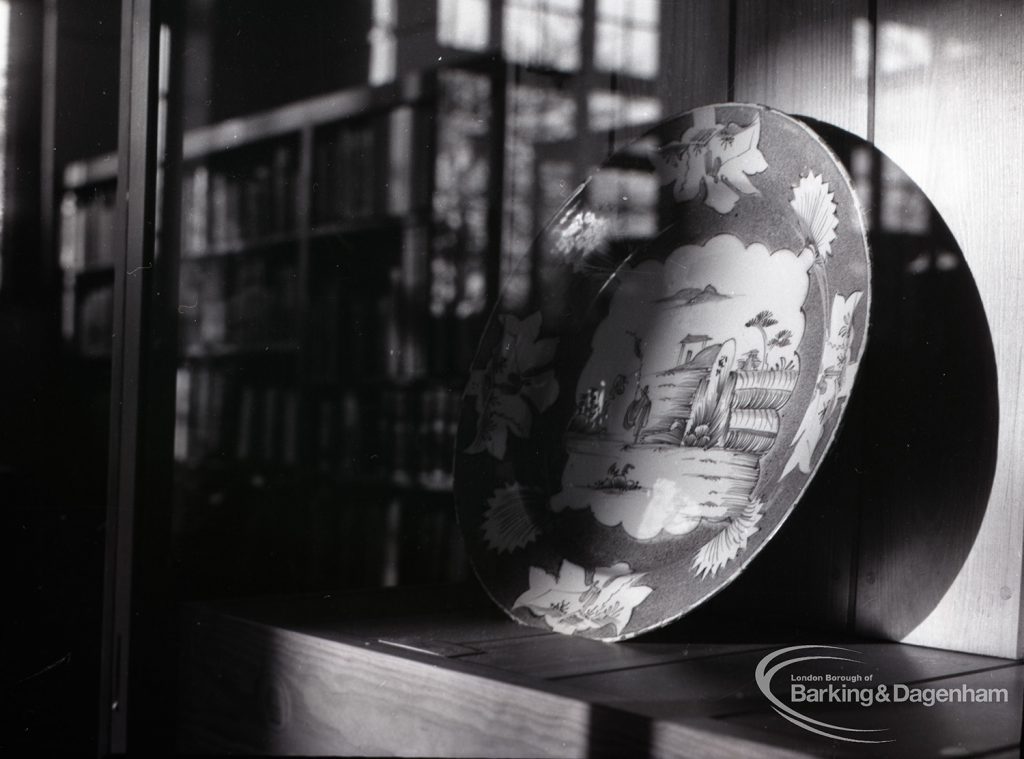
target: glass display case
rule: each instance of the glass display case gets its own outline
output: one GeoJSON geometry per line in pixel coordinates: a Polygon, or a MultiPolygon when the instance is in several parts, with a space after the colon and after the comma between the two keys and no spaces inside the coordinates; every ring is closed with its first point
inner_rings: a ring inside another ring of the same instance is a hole
{"type": "MultiPolygon", "coordinates": [[[[1014,341],[1021,250],[1006,221],[1021,190],[1019,176],[975,170],[1019,149],[1021,82],[1006,74],[1021,57],[1019,7],[997,2],[975,13],[950,3],[797,1],[782,8],[766,0],[371,0],[359,1],[104,0],[94,19],[69,0],[47,0],[38,16],[41,148],[19,152],[42,157],[39,282],[29,287],[4,227],[0,307],[23,349],[35,323],[54,360],[27,364],[26,378],[64,377],[38,390],[56,411],[12,414],[19,442],[38,428],[59,439],[60,477],[52,476],[46,445],[6,447],[0,470],[18,503],[11,533],[42,491],[56,502],[86,504],[73,518],[93,601],[85,635],[57,637],[98,662],[100,751],[117,753],[177,745],[189,718],[190,747],[201,751],[182,678],[222,650],[187,625],[200,621],[262,624],[257,601],[212,608],[214,600],[270,597],[275,621],[326,613],[367,608],[346,622],[374,648],[389,635],[413,653],[458,659],[476,644],[466,630],[439,655],[405,626],[400,635],[362,624],[393,602],[420,620],[430,598],[450,612],[476,584],[454,509],[453,463],[462,398],[477,349],[494,306],[544,302],[546,321],[562,319],[554,293],[564,268],[533,243],[546,223],[608,156],[617,155],[586,191],[615,211],[617,240],[642,239],[658,226],[658,188],[624,148],[658,122],[693,107],[723,102],[760,103],[792,115],[821,136],[853,179],[872,248],[872,333],[836,444],[773,543],[691,628],[725,641],[724,625],[788,625],[1014,659],[1021,656],[1021,501],[1020,366],[1014,341]]],[[[270,726],[281,704],[272,676],[248,664],[232,676],[256,694],[270,726]]],[[[8,0],[18,27],[28,0],[8,0]]],[[[506,670],[535,675],[527,659],[506,670]]]]}

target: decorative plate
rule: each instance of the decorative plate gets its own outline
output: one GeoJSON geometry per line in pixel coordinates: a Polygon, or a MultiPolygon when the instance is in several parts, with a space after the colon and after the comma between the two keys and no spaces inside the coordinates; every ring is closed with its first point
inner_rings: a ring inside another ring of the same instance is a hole
{"type": "Polygon", "coordinates": [[[456,507],[475,571],[491,596],[511,617],[524,624],[613,642],[667,623],[690,611],[734,579],[773,535],[798,501],[835,434],[865,346],[869,293],[869,257],[860,208],[841,163],[807,126],[777,111],[754,105],[722,104],[694,110],[664,123],[608,160],[564,205],[534,244],[533,293],[505,291],[486,330],[465,392],[456,453],[456,507]]]}

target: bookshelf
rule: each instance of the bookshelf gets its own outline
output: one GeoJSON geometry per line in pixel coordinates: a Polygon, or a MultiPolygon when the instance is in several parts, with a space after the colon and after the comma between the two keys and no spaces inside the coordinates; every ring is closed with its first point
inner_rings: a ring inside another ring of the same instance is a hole
{"type": "Polygon", "coordinates": [[[109,358],[112,320],[114,271],[113,264],[115,177],[110,171],[113,161],[102,159],[91,166],[69,166],[66,191],[61,204],[61,237],[60,260],[63,277],[62,332],[66,340],[74,345],[74,353],[83,358],[109,358]]]}
{"type": "MultiPolygon", "coordinates": [[[[503,73],[495,63],[479,61],[411,75],[390,84],[334,93],[189,131],[183,141],[180,237],[179,264],[172,550],[184,597],[460,580],[466,572],[451,502],[451,457],[463,378],[496,293],[501,208],[503,73]]],[[[117,158],[102,156],[65,167],[61,234],[66,346],[76,360],[110,363],[117,158]]]]}

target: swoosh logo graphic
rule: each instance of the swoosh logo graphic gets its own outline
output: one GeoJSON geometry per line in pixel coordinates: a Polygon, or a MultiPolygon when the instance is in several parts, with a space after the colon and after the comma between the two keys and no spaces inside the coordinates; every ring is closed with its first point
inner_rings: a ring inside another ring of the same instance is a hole
{"type": "Polygon", "coordinates": [[[804,645],[780,649],[762,658],[755,669],[755,680],[760,690],[772,705],[773,709],[783,718],[807,731],[829,738],[842,741],[867,744],[892,743],[892,739],[871,740],[867,736],[855,737],[851,735],[841,735],[831,731],[860,734],[885,732],[888,728],[866,729],[845,727],[813,719],[804,715],[781,701],[771,692],[771,680],[778,672],[791,665],[806,661],[825,660],[844,661],[856,663],[864,663],[859,659],[836,655],[809,655],[786,659],[771,666],[778,659],[786,655],[804,651],[823,650],[861,655],[858,651],[841,647],[818,645],[804,645]]]}

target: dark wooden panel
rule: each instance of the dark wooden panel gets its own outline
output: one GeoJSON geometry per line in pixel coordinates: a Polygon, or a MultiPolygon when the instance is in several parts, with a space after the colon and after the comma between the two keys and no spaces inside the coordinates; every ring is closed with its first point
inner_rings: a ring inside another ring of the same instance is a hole
{"type": "MultiPolygon", "coordinates": [[[[673,718],[696,714],[711,716],[767,709],[767,705],[754,680],[755,667],[763,657],[780,647],[733,653],[716,657],[563,679],[564,684],[592,694],[595,700],[658,718],[673,718]]],[[[861,665],[828,663],[821,672],[844,672],[872,674],[878,682],[914,682],[958,672],[966,672],[1006,665],[1006,660],[896,644],[859,642],[844,644],[860,654],[846,654],[864,661],[861,665]]]]}
{"type": "Polygon", "coordinates": [[[520,698],[521,707],[502,710],[503,683],[461,677],[459,672],[425,663],[436,657],[383,654],[368,641],[354,646],[235,619],[209,616],[195,619],[190,631],[189,663],[184,706],[184,749],[225,752],[373,755],[398,752],[442,756],[481,755],[497,731],[503,735],[508,756],[556,755],[556,746],[575,756],[585,752],[588,705],[543,693],[520,698]]]}
{"type": "Polygon", "coordinates": [[[302,631],[326,635],[347,635],[358,634],[362,637],[397,643],[410,643],[417,639],[425,644],[430,641],[473,646],[508,640],[531,640],[538,637],[552,637],[554,633],[546,633],[541,629],[522,626],[510,620],[496,608],[476,612],[456,611],[417,616],[405,616],[355,621],[337,624],[326,623],[296,627],[302,631]]]}
{"type": "Polygon", "coordinates": [[[867,0],[798,0],[782,4],[768,0],[738,0],[735,33],[735,100],[766,104],[790,113],[804,115],[828,122],[861,136],[868,134],[870,41],[867,0]]]}
{"type": "Polygon", "coordinates": [[[473,664],[545,679],[567,679],[591,673],[628,670],[674,662],[686,662],[730,655],[735,652],[760,648],[754,644],[668,644],[628,642],[610,646],[606,643],[555,634],[541,638],[515,639],[487,644],[481,653],[471,658],[473,664]]]}
{"type": "MultiPolygon", "coordinates": [[[[760,650],[652,639],[630,644],[610,644],[554,635],[468,642],[481,628],[522,630],[511,622],[496,622],[489,611],[407,612],[398,593],[383,593],[407,637],[417,633],[429,644],[438,632],[465,643],[415,649],[382,644],[377,638],[381,619],[361,625],[356,618],[340,619],[334,629],[323,633],[298,632],[272,623],[275,616],[293,623],[297,617],[281,599],[262,607],[260,623],[240,611],[240,604],[195,606],[187,622],[182,688],[183,749],[206,752],[516,756],[815,756],[830,745],[812,734],[787,732],[787,723],[775,714],[754,683],[754,668],[765,654],[788,644],[775,641],[760,650]],[[566,673],[581,668],[591,673],[574,676],[566,673]],[[659,664],[670,655],[681,660],[659,664]]],[[[1020,723],[1023,665],[1004,660],[889,643],[843,642],[863,664],[826,661],[819,671],[873,674],[879,683],[905,683],[944,688],[944,684],[1008,688],[1009,704],[985,713],[982,722],[991,725],[991,741],[982,742],[982,731],[954,720],[939,726],[932,717],[890,707],[905,747],[923,729],[937,746],[1008,747],[1006,732],[1020,723]]],[[[369,594],[333,608],[380,607],[381,597],[369,594]]],[[[299,617],[309,620],[314,601],[300,598],[299,617]]],[[[334,599],[321,599],[320,608],[326,615],[334,599]]],[[[325,616],[317,624],[331,628],[325,616]]]]}
{"type": "Polygon", "coordinates": [[[366,639],[344,643],[219,614],[210,608],[196,611],[188,621],[182,700],[181,749],[188,752],[221,753],[368,755],[599,757],[631,755],[725,757],[743,755],[789,758],[803,753],[758,745],[749,728],[708,721],[653,723],[644,716],[593,703],[574,689],[452,659],[387,648],[366,639]]]}
{"type": "MultiPolygon", "coordinates": [[[[1011,0],[981,4],[879,0],[876,142],[926,193],[957,239],[972,273],[988,318],[995,355],[999,392],[998,457],[984,518],[958,576],[925,619],[906,618],[916,586],[906,578],[929,571],[927,566],[907,568],[900,547],[915,541],[916,529],[929,529],[930,504],[919,504],[916,527],[890,508],[878,508],[865,524],[856,620],[861,630],[923,644],[1014,657],[1022,655],[1021,555],[1024,542],[1024,475],[1024,368],[1020,346],[1020,315],[1024,301],[1024,248],[1014,221],[1021,217],[1024,182],[1016,166],[1024,139],[1024,7],[1011,0]]],[[[936,551],[934,562],[949,560],[936,551]]]]}
{"type": "Polygon", "coordinates": [[[728,96],[728,71],[729,5],[721,0],[687,0],[687,2],[662,2],[661,72],[658,79],[659,95],[662,101],[666,116],[703,105],[726,101],[728,96]]]}

